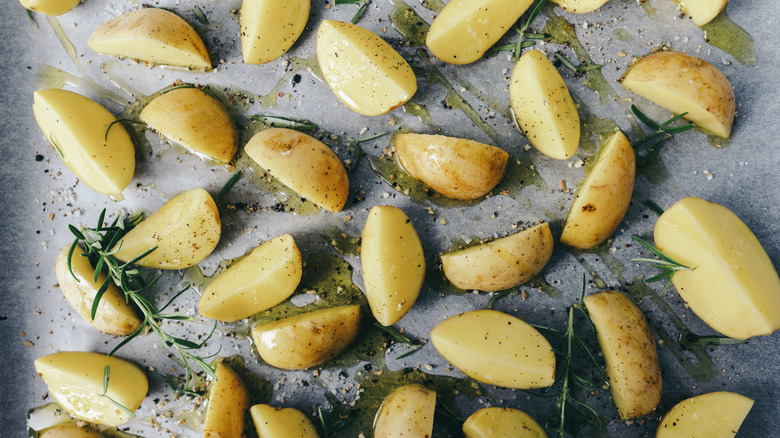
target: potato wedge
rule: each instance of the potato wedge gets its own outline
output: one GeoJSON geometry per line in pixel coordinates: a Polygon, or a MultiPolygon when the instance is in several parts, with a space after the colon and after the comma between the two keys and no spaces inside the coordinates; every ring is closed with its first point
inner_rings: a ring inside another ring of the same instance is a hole
{"type": "Polygon", "coordinates": [[[356,337],[360,323],[360,305],[347,305],[338,307],[319,310],[269,323],[257,325],[252,329],[252,336],[259,354],[267,363],[275,367],[289,370],[310,368],[336,356],[348,346],[356,337]]]}
{"type": "Polygon", "coordinates": [[[566,219],[560,240],[562,244],[584,250],[593,248],[608,239],[620,224],[630,204],[636,172],[635,156],[633,148],[623,133],[619,131],[610,137],[599,152],[598,159],[578,190],[572,203],[566,219]]]}
{"type": "Polygon", "coordinates": [[[80,316],[96,329],[108,334],[119,336],[126,336],[136,331],[141,326],[141,321],[134,307],[126,301],[125,296],[114,283],[110,282],[108,288],[102,296],[94,320],[91,316],[91,311],[96,294],[106,279],[106,275],[103,271],[99,276],[97,282],[94,281],[94,269],[87,258],[83,256],[84,252],[79,246],[75,246],[71,260],[72,275],[68,265],[68,256],[70,244],[60,251],[55,264],[55,273],[61,290],[66,299],[76,312],[80,316]]]}
{"type": "Polygon", "coordinates": [[[288,234],[283,234],[261,244],[246,257],[231,266],[211,282],[202,293],[198,306],[200,314],[204,317],[226,322],[234,322],[271,308],[285,300],[294,293],[302,277],[302,261],[301,254],[292,237],[288,234]]]}
{"type": "Polygon", "coordinates": [[[642,58],[629,69],[622,81],[622,85],[627,89],[676,114],[687,113],[685,119],[718,136],[728,138],[730,134],[735,114],[735,99],[732,87],[725,75],[713,65],[701,59],[680,52],[659,51],[642,58]]]}
{"type": "Polygon", "coordinates": [[[212,66],[208,51],[198,33],[183,19],[174,13],[160,8],[145,8],[121,15],[105,23],[97,28],[88,40],[88,46],[99,54],[120,57],[125,57],[156,64],[199,70],[210,70],[212,66]]]}
{"type": "Polygon", "coordinates": [[[727,5],[728,0],[681,0],[679,3],[680,9],[691,18],[697,26],[701,27],[713,20],[727,5]]]}
{"type": "Polygon", "coordinates": [[[535,148],[549,157],[557,159],[567,159],[574,155],[578,147],[580,139],[580,121],[576,106],[561,76],[545,54],[537,50],[528,50],[519,60],[513,70],[509,85],[510,105],[519,128],[535,148]]]}
{"type": "Polygon", "coordinates": [[[264,404],[259,404],[251,407],[250,412],[257,432],[258,438],[320,438],[316,428],[312,422],[305,414],[298,410],[293,408],[287,408],[283,409],[264,404]]]}
{"type": "Polygon", "coordinates": [[[345,205],[349,192],[349,183],[345,168],[340,160],[330,148],[315,138],[295,130],[283,128],[268,128],[254,135],[245,146],[245,152],[259,165],[284,184],[304,198],[310,200],[319,206],[333,212],[340,212],[345,205]]]}
{"type": "Polygon", "coordinates": [[[401,55],[379,36],[356,25],[332,20],[323,20],[318,28],[316,46],[317,56],[325,81],[344,104],[359,114],[370,116],[385,114],[409,101],[417,90],[416,77],[410,66],[401,55]]]}
{"type": "Polygon", "coordinates": [[[48,428],[42,431],[38,436],[38,438],[105,438],[103,435],[96,431],[87,427],[81,427],[75,424],[67,424],[63,425],[59,425],[48,428]]]}
{"type": "Polygon", "coordinates": [[[754,404],[753,400],[742,395],[730,392],[723,391],[703,394],[684,400],[673,407],[662,419],[656,434],[656,438],[688,438],[693,437],[722,438],[733,438],[754,404]]]}
{"type": "Polygon", "coordinates": [[[480,382],[502,387],[520,389],[544,388],[554,384],[555,366],[556,360],[551,345],[537,330],[525,322],[513,316],[495,310],[479,310],[464,313],[454,316],[438,324],[431,332],[431,340],[436,350],[448,361],[465,374],[480,382]]]}
{"type": "Polygon", "coordinates": [[[607,2],[609,0],[553,0],[553,2],[557,3],[559,7],[566,11],[574,13],[585,13],[593,11],[597,9],[607,2]]]}
{"type": "Polygon", "coordinates": [[[139,118],[164,137],[202,155],[222,163],[228,163],[237,152],[237,132],[229,112],[219,101],[199,88],[177,88],[160,95],[147,104],[139,114],[139,118]]]}
{"type": "Polygon", "coordinates": [[[465,438],[547,438],[547,434],[543,428],[529,415],[522,411],[516,409],[495,407],[487,407],[479,410],[473,413],[463,424],[462,428],[465,438]]]}
{"type": "Polygon", "coordinates": [[[606,365],[611,393],[621,419],[626,420],[645,415],[653,411],[659,403],[662,389],[662,379],[655,344],[655,338],[648,322],[643,313],[629,297],[619,291],[606,291],[584,297],[584,303],[596,329],[599,342],[606,365]]]}
{"type": "Polygon", "coordinates": [[[244,420],[249,404],[249,394],[242,380],[231,367],[223,362],[218,362],[215,368],[216,377],[209,390],[208,403],[204,423],[204,438],[242,438],[244,430],[244,420]]]}
{"type": "Polygon", "coordinates": [[[531,279],[542,270],[551,257],[553,248],[553,239],[547,222],[506,237],[465,249],[441,255],[442,268],[447,279],[458,288],[466,290],[499,291],[515,287],[531,279]]]}
{"type": "Polygon", "coordinates": [[[239,23],[241,30],[241,43],[244,62],[248,64],[264,64],[275,60],[288,51],[297,40],[304,29],[308,19],[310,10],[310,0],[288,0],[284,1],[272,0],[243,0],[241,4],[239,23]]]}
{"type": "Polygon", "coordinates": [[[40,128],[47,139],[52,142],[64,164],[88,187],[117,201],[124,200],[122,192],[133,178],[135,167],[135,148],[131,138],[121,123],[117,123],[116,117],[100,105],[88,98],[74,92],[58,89],[47,89],[34,92],[33,113],[40,128]]]}
{"type": "Polygon", "coordinates": [[[22,6],[29,10],[51,16],[57,16],[65,14],[77,6],[82,0],[19,0],[22,6]]]}
{"type": "Polygon", "coordinates": [[[693,196],[681,200],[665,211],[656,223],[654,231],[655,243],[658,249],[673,259],[693,269],[677,271],[672,278],[672,282],[680,295],[694,313],[715,330],[727,336],[739,339],[746,339],[753,336],[768,335],[780,328],[780,279],[772,262],[756,237],[740,219],[725,207],[693,196]]]}
{"type": "Polygon", "coordinates": [[[148,381],[143,371],[134,364],[118,358],[90,352],[59,352],[36,359],[34,365],[37,372],[48,386],[49,393],[61,407],[75,417],[89,422],[116,427],[130,420],[130,415],[103,396],[105,367],[110,367],[110,376],[106,395],[131,411],[137,410],[148,392],[148,381]]]}
{"type": "Polygon", "coordinates": [[[468,200],[478,198],[490,192],[501,180],[509,155],[503,149],[471,140],[443,136],[406,133],[397,135],[395,141],[396,152],[400,163],[411,176],[421,181],[442,195],[453,199],[468,200]]]}
{"type": "Polygon", "coordinates": [[[400,209],[390,206],[375,206],[370,210],[363,230],[360,256],[366,295],[373,315],[380,324],[387,326],[394,324],[408,312],[417,300],[425,275],[425,260],[421,243],[414,227],[407,215],[400,209]]]}
{"type": "Polygon", "coordinates": [[[436,392],[418,384],[407,384],[397,389],[385,398],[377,412],[374,422],[374,438],[395,438],[399,437],[410,438],[428,438],[432,436],[436,403],[436,392]]]}
{"type": "Polygon", "coordinates": [[[115,257],[122,261],[129,261],[156,247],[157,249],[136,264],[148,267],[162,269],[182,269],[195,265],[207,257],[217,245],[221,232],[220,216],[215,202],[208,192],[201,188],[194,188],[178,195],[169,201],[157,211],[126,234],[113,249],[115,257]]]}
{"type": "Polygon", "coordinates": [[[448,63],[461,65],[471,63],[481,58],[511,27],[523,14],[533,2],[533,0],[452,0],[441,11],[432,22],[426,40],[426,44],[430,51],[439,59],[448,63]]]}

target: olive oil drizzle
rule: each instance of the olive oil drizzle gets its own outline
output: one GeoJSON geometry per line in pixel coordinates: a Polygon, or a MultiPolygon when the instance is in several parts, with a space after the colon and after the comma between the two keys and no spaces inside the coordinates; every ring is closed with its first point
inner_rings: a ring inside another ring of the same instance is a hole
{"type": "Polygon", "coordinates": [[[277,82],[270,92],[264,95],[258,95],[257,99],[264,108],[269,108],[276,107],[278,103],[277,99],[281,90],[295,74],[301,71],[306,71],[310,73],[318,79],[323,80],[323,77],[316,55],[311,54],[308,58],[294,57],[289,60],[288,70],[277,82]]]}
{"type": "Polygon", "coordinates": [[[403,38],[403,43],[405,46],[416,47],[425,46],[427,34],[430,28],[429,24],[419,16],[415,10],[409,6],[402,0],[391,0],[394,9],[390,16],[390,19],[393,27],[403,38]]]}
{"type": "Polygon", "coordinates": [[[751,67],[755,65],[757,61],[754,38],[743,28],[732,21],[728,16],[725,7],[713,20],[702,27],[705,41],[712,45],[721,49],[733,56],[740,63],[745,66],[751,67]]]}

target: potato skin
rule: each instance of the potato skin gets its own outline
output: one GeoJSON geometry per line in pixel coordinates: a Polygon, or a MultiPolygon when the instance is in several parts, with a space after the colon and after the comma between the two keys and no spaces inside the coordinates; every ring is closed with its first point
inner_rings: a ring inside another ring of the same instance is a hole
{"type": "Polygon", "coordinates": [[[209,390],[208,404],[204,421],[204,438],[242,438],[244,430],[244,420],[249,404],[249,394],[244,384],[235,371],[223,362],[218,362],[215,368],[216,379],[209,390]]]}
{"type": "Polygon", "coordinates": [[[394,438],[398,437],[411,438],[428,438],[432,435],[436,402],[436,392],[418,384],[407,384],[397,389],[385,398],[377,412],[374,422],[374,438],[394,438]]]}
{"type": "Polygon", "coordinates": [[[69,424],[65,425],[59,425],[48,428],[42,431],[38,436],[38,438],[104,438],[104,436],[96,431],[85,427],[80,427],[75,424],[69,424]]]}
{"type": "Polygon", "coordinates": [[[593,11],[597,9],[607,2],[609,0],[553,0],[553,2],[557,3],[563,10],[574,13],[585,13],[593,11]]]}
{"type": "Polygon", "coordinates": [[[465,438],[547,438],[547,434],[543,428],[529,415],[524,412],[517,409],[496,407],[488,407],[476,411],[465,421],[462,427],[465,438]]]}
{"type": "Polygon", "coordinates": [[[733,438],[751,409],[754,403],[752,399],[733,392],[721,391],[699,395],[689,398],[678,403],[663,416],[657,430],[656,438],[686,438],[695,437],[720,438],[733,438]]]}
{"type": "Polygon", "coordinates": [[[246,64],[264,64],[275,60],[290,49],[297,40],[304,29],[308,19],[310,10],[310,0],[242,0],[239,21],[241,29],[241,43],[243,59],[246,64]]]}
{"type": "Polygon", "coordinates": [[[293,408],[278,408],[265,404],[256,404],[249,409],[257,432],[258,438],[319,438],[317,430],[311,420],[302,412],[293,408]]]}
{"type": "Polygon", "coordinates": [[[51,16],[57,16],[65,14],[77,6],[82,0],[20,0],[21,5],[29,10],[51,16]]]}

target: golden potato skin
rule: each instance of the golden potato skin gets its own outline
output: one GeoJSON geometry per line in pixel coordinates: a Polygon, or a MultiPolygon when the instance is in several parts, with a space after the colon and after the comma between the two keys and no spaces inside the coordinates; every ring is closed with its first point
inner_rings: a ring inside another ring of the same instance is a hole
{"type": "Polygon", "coordinates": [[[320,438],[316,428],[310,419],[302,412],[293,408],[277,408],[264,404],[259,404],[251,407],[250,412],[257,432],[258,438],[320,438]]]}
{"type": "Polygon", "coordinates": [[[242,438],[244,430],[244,418],[249,407],[249,395],[245,386],[240,378],[230,366],[220,361],[215,368],[216,377],[209,391],[208,403],[204,423],[204,438],[242,438]]]}
{"type": "Polygon", "coordinates": [[[385,398],[377,412],[374,422],[374,438],[395,438],[399,437],[410,438],[428,438],[432,436],[436,403],[436,392],[418,384],[407,384],[397,389],[385,398]]]}
{"type": "Polygon", "coordinates": [[[682,0],[680,3],[681,10],[687,14],[697,26],[701,27],[713,20],[727,5],[728,0],[682,0]]]}
{"type": "Polygon", "coordinates": [[[98,432],[87,427],[81,427],[75,424],[67,424],[65,425],[59,425],[48,428],[42,431],[38,436],[38,438],[106,438],[98,432]]]}
{"type": "Polygon", "coordinates": [[[464,423],[462,427],[465,438],[547,438],[547,433],[532,417],[524,412],[517,409],[494,407],[487,407],[479,410],[473,413],[464,423]]]}
{"type": "Polygon", "coordinates": [[[241,4],[239,23],[241,30],[241,43],[244,62],[248,64],[263,64],[273,61],[289,50],[301,34],[304,29],[308,19],[310,10],[310,0],[243,0],[241,4]]]}
{"type": "Polygon", "coordinates": [[[585,13],[593,11],[597,9],[607,2],[609,0],[553,0],[553,2],[557,3],[563,10],[574,13],[585,13]]]}
{"type": "Polygon", "coordinates": [[[731,392],[722,391],[703,394],[683,400],[666,413],[662,419],[657,430],[656,438],[686,438],[695,437],[720,438],[733,438],[751,409],[753,405],[753,399],[731,392]]]}
{"type": "Polygon", "coordinates": [[[437,135],[430,135],[406,133],[397,135],[395,141],[396,152],[400,163],[411,176],[421,181],[442,195],[452,199],[469,200],[483,196],[492,190],[501,180],[509,155],[500,148],[470,140],[437,135]]]}
{"type": "Polygon", "coordinates": [[[636,173],[635,154],[631,145],[623,133],[618,131],[609,138],[599,153],[597,161],[577,192],[566,219],[560,240],[561,243],[572,247],[585,250],[593,248],[609,238],[621,222],[630,204],[636,173]]]}
{"type": "Polygon", "coordinates": [[[77,6],[82,0],[20,0],[21,5],[29,10],[51,16],[57,16],[65,14],[77,6]]]}
{"type": "Polygon", "coordinates": [[[642,312],[630,298],[618,291],[606,291],[584,297],[584,303],[596,329],[598,338],[606,365],[609,386],[620,418],[626,420],[645,415],[653,411],[659,403],[662,389],[662,379],[656,349],[654,335],[646,318],[642,312]]]}

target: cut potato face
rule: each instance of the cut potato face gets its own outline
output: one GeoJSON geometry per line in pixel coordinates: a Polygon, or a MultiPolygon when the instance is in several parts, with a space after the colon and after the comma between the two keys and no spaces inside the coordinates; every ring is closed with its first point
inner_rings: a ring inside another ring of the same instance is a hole
{"type": "Polygon", "coordinates": [[[656,247],[671,258],[693,269],[677,271],[672,278],[672,282],[680,295],[694,313],[715,330],[727,336],[739,339],[746,339],[753,336],[768,335],[780,328],[780,279],[772,262],[756,237],[740,219],[725,207],[690,196],[679,201],[663,213],[656,223],[654,233],[656,247]]]}
{"type": "Polygon", "coordinates": [[[518,126],[533,146],[543,154],[556,159],[567,159],[574,155],[578,147],[580,139],[580,121],[576,106],[561,76],[545,54],[537,50],[528,50],[519,60],[514,68],[509,84],[510,105],[518,126]]]}
{"type": "Polygon", "coordinates": [[[451,0],[432,22],[426,40],[426,44],[432,53],[440,60],[453,64],[468,64],[481,58],[511,27],[523,14],[533,2],[533,0],[451,0]]]}
{"type": "Polygon", "coordinates": [[[585,13],[593,11],[597,9],[607,2],[609,0],[553,0],[553,2],[557,3],[559,7],[566,11],[574,13],[585,13]]]}
{"type": "Polygon", "coordinates": [[[374,422],[374,438],[394,438],[398,437],[421,438],[428,438],[432,436],[435,409],[436,405],[436,392],[418,384],[408,384],[397,389],[384,400],[377,413],[374,422]]]}
{"type": "Polygon", "coordinates": [[[237,133],[232,119],[226,108],[216,99],[202,90],[195,88],[178,88],[162,94],[151,101],[140,113],[140,118],[161,135],[197,153],[223,163],[229,162],[237,151],[237,133]]]}
{"type": "Polygon", "coordinates": [[[387,326],[394,324],[408,312],[417,300],[425,275],[425,260],[421,243],[415,229],[407,215],[400,209],[390,206],[375,206],[370,210],[363,230],[360,256],[366,295],[373,315],[380,324],[387,326]]]}
{"type": "Polygon", "coordinates": [[[226,363],[220,362],[215,367],[216,377],[209,391],[208,403],[204,423],[204,438],[242,438],[244,430],[244,420],[246,411],[249,407],[249,395],[240,377],[226,363]]]}
{"type": "Polygon", "coordinates": [[[689,15],[696,25],[700,27],[703,26],[713,20],[726,6],[728,0],[680,0],[679,4],[682,11],[689,15]]]}
{"type": "Polygon", "coordinates": [[[753,400],[739,394],[724,391],[704,394],[687,399],[674,406],[662,419],[656,434],[656,438],[688,438],[693,437],[722,438],[733,438],[751,409],[753,404],[753,400]]]}
{"type": "Polygon", "coordinates": [[[195,188],[176,196],[126,234],[113,249],[115,257],[122,261],[130,261],[152,248],[158,248],[136,263],[143,266],[162,269],[182,269],[195,265],[207,257],[217,245],[221,232],[220,216],[215,202],[208,192],[201,188],[195,188]]]}
{"type": "Polygon", "coordinates": [[[566,219],[560,240],[561,243],[579,249],[591,249],[608,239],[620,224],[630,204],[636,172],[635,156],[633,148],[623,133],[618,131],[609,138],[599,153],[597,161],[577,192],[566,219]]]}
{"type": "Polygon", "coordinates": [[[332,212],[339,212],[345,205],[349,193],[349,183],[345,168],[336,154],[327,146],[313,137],[295,130],[283,128],[270,128],[259,132],[252,137],[245,147],[245,152],[259,165],[284,184],[303,197],[332,212]]]}
{"type": "Polygon", "coordinates": [[[287,233],[265,242],[256,248],[246,257],[231,266],[211,282],[202,293],[199,303],[199,311],[202,316],[226,322],[234,322],[271,308],[291,296],[296,289],[302,277],[302,261],[301,254],[292,237],[287,233]]]}
{"type": "Polygon", "coordinates": [[[410,66],[402,56],[379,36],[356,25],[332,20],[323,20],[319,27],[316,44],[317,56],[325,81],[344,104],[359,114],[373,116],[384,114],[402,105],[412,98],[417,89],[416,77],[410,66]]]}
{"type": "Polygon", "coordinates": [[[60,425],[51,427],[46,429],[39,434],[37,438],[104,438],[104,435],[86,427],[80,427],[75,424],[68,424],[66,425],[60,425]]]}
{"type": "Polygon", "coordinates": [[[481,409],[475,412],[465,421],[462,427],[465,438],[547,438],[547,433],[531,416],[522,411],[516,409],[495,407],[490,407],[481,409]]]}
{"type": "Polygon", "coordinates": [[[585,297],[584,302],[596,329],[599,342],[606,365],[608,379],[611,393],[621,419],[626,420],[648,414],[655,409],[660,400],[662,388],[662,379],[655,344],[655,338],[645,316],[632,300],[622,293],[615,291],[606,291],[585,297]]]}
{"type": "Polygon", "coordinates": [[[438,324],[431,332],[431,340],[436,350],[453,365],[465,374],[480,382],[502,387],[520,389],[543,388],[553,385],[555,378],[555,356],[549,342],[534,328],[520,319],[498,311],[488,310],[478,310],[457,315],[438,324]]]}
{"type": "Polygon", "coordinates": [[[20,0],[21,5],[29,10],[51,16],[57,16],[65,14],[77,6],[82,0],[20,0]]]}
{"type": "Polygon", "coordinates": [[[320,438],[316,428],[312,422],[305,414],[298,410],[293,408],[287,408],[283,409],[264,404],[259,404],[251,407],[250,412],[257,432],[258,438],[320,438]]]}
{"type": "Polygon", "coordinates": [[[121,123],[117,123],[116,117],[100,105],[88,98],[74,92],[58,89],[36,90],[34,97],[33,112],[36,120],[45,137],[52,142],[64,164],[88,187],[117,201],[124,200],[122,192],[132,179],[135,171],[135,149],[131,138],[121,123]]]}
{"type": "Polygon", "coordinates": [[[360,323],[360,305],[349,305],[320,310],[284,319],[274,322],[255,326],[251,331],[258,353],[269,364],[278,368],[291,370],[310,368],[334,357],[346,348],[356,337],[360,323]]]}
{"type": "Polygon", "coordinates": [[[710,132],[721,137],[729,138],[735,114],[735,99],[732,87],[723,73],[711,64],[701,59],[680,52],[659,51],[642,58],[628,70],[622,81],[622,85],[627,89],[676,114],[686,113],[685,119],[710,132]]]}
{"type": "Polygon", "coordinates": [[[96,29],[88,41],[89,47],[99,54],[130,58],[155,64],[180,67],[199,70],[210,70],[212,66],[208,52],[198,33],[183,19],[174,13],[160,8],[145,8],[124,14],[105,23],[96,29]]]}
{"type": "Polygon", "coordinates": [[[442,267],[445,275],[450,282],[457,287],[465,290],[498,291],[516,287],[537,275],[551,258],[553,247],[553,239],[547,222],[503,238],[462,250],[441,255],[442,267]]]}
{"type": "Polygon", "coordinates": [[[244,62],[248,64],[261,64],[273,61],[289,50],[301,34],[308,20],[310,8],[310,0],[288,0],[284,1],[272,0],[242,0],[239,21],[241,29],[241,43],[244,62]]]}
{"type": "Polygon", "coordinates": [[[137,410],[148,392],[148,381],[143,371],[133,364],[118,358],[90,352],[61,352],[48,355],[35,360],[34,365],[37,372],[47,384],[49,393],[60,406],[75,417],[89,422],[115,427],[119,426],[129,420],[130,416],[107,398],[103,396],[105,366],[110,367],[110,376],[106,395],[131,411],[137,410]]]}
{"type": "Polygon", "coordinates": [[[397,134],[395,142],[396,152],[400,163],[411,176],[421,181],[442,195],[453,199],[470,200],[483,196],[492,190],[501,180],[509,155],[500,148],[470,140],[436,135],[412,134],[397,134]]]}

